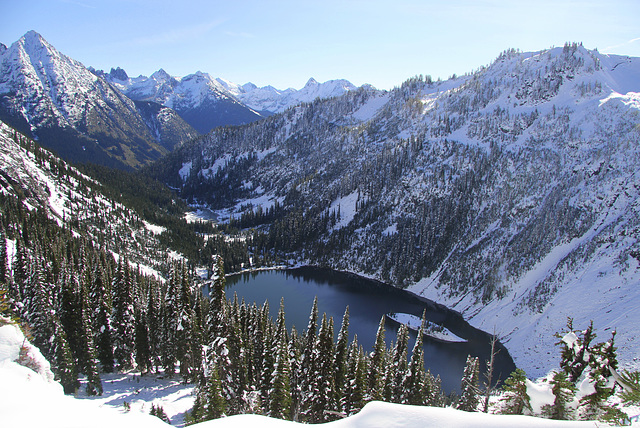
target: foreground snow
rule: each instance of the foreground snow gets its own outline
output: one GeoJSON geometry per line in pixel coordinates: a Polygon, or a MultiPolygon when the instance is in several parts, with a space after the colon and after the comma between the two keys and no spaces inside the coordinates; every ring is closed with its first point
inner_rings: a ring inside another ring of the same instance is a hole
{"type": "MultiPolygon", "coordinates": [[[[8,320],[1,318],[0,323],[0,427],[24,426],[29,427],[58,427],[127,428],[168,427],[162,420],[147,414],[152,403],[163,405],[174,424],[181,424],[186,408],[190,407],[191,386],[181,384],[174,380],[149,376],[141,378],[132,374],[112,375],[105,378],[105,395],[91,399],[79,399],[64,395],[61,386],[52,380],[49,365],[36,348],[30,345],[20,330],[14,324],[4,324],[8,320]],[[132,410],[125,412],[123,404],[127,400],[132,410]],[[28,362],[29,368],[17,363],[15,359],[28,362]]],[[[450,408],[436,408],[373,402],[368,404],[359,414],[323,425],[331,428],[390,427],[418,428],[463,427],[467,428],[480,427],[595,427],[603,425],[595,422],[578,422],[556,421],[524,416],[510,416],[463,412],[450,408]]],[[[197,424],[200,428],[215,428],[252,426],[270,427],[290,427],[302,425],[294,422],[278,420],[258,415],[238,415],[197,424]]],[[[640,422],[634,422],[632,426],[640,426],[640,422]]]]}
{"type": "MultiPolygon", "coordinates": [[[[465,412],[449,408],[438,408],[419,406],[412,406],[378,402],[371,402],[358,414],[348,418],[321,425],[333,428],[358,428],[362,427],[373,428],[379,427],[384,428],[401,427],[406,428],[438,428],[445,427],[449,428],[500,427],[593,427],[600,426],[595,422],[582,422],[554,421],[526,416],[494,415],[472,412],[465,412]]],[[[248,426],[275,427],[290,427],[303,425],[292,422],[274,420],[266,417],[254,415],[239,415],[207,422],[198,425],[204,428],[214,428],[248,426]]]]}

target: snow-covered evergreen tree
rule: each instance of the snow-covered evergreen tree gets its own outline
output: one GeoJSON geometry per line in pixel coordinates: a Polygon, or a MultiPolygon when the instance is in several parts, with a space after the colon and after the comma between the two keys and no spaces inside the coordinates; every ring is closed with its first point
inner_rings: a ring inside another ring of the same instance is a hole
{"type": "Polygon", "coordinates": [[[348,362],[347,372],[345,378],[345,384],[343,388],[343,392],[340,399],[340,410],[347,416],[357,413],[363,407],[366,402],[367,388],[367,365],[364,353],[358,345],[356,336],[351,344],[349,348],[348,362]]]}
{"type": "Polygon", "coordinates": [[[407,359],[408,353],[408,347],[409,335],[408,328],[405,324],[401,324],[398,330],[396,343],[392,353],[392,360],[391,364],[388,368],[388,373],[387,387],[390,392],[388,397],[384,397],[390,402],[401,403],[403,400],[404,391],[403,390],[404,379],[407,374],[408,363],[407,359]]]}
{"type": "Polygon", "coordinates": [[[335,371],[334,382],[336,400],[339,401],[343,393],[345,386],[345,380],[348,367],[349,341],[349,336],[348,332],[349,328],[349,307],[347,306],[344,313],[335,348],[335,353],[333,361],[333,366],[335,371]]]}
{"type": "Polygon", "coordinates": [[[469,411],[477,411],[480,400],[480,393],[478,385],[479,379],[479,361],[477,357],[468,356],[465,367],[461,383],[461,393],[459,401],[456,408],[460,410],[469,411]]]}
{"type": "Polygon", "coordinates": [[[277,351],[277,355],[271,382],[271,388],[269,392],[268,411],[269,416],[280,419],[291,419],[292,403],[290,381],[290,375],[291,369],[287,346],[287,342],[285,341],[285,337],[281,336],[278,341],[277,351]]]}
{"type": "Polygon", "coordinates": [[[373,349],[369,357],[367,400],[378,400],[382,399],[384,390],[384,381],[386,354],[385,333],[385,317],[382,316],[379,324],[373,349]]]}
{"type": "Polygon", "coordinates": [[[521,369],[516,369],[506,381],[503,386],[504,394],[500,402],[500,413],[507,414],[521,414],[530,415],[532,414],[531,399],[527,391],[527,380],[525,372],[521,369]]]}
{"type": "Polygon", "coordinates": [[[121,258],[118,267],[112,288],[114,293],[113,300],[113,312],[112,319],[114,331],[114,356],[117,361],[117,366],[119,370],[127,370],[133,367],[134,361],[135,337],[135,319],[133,295],[133,281],[130,269],[127,260],[121,258]]]}
{"type": "Polygon", "coordinates": [[[574,416],[575,408],[572,404],[576,390],[575,385],[569,381],[567,374],[563,371],[557,371],[553,376],[550,382],[552,392],[554,396],[554,400],[553,404],[543,407],[543,413],[547,418],[562,420],[571,420],[574,416]]]}
{"type": "Polygon", "coordinates": [[[400,399],[400,403],[404,404],[419,405],[423,405],[427,403],[430,392],[427,377],[431,375],[424,372],[424,355],[423,342],[425,319],[425,315],[423,314],[422,323],[417,333],[416,340],[412,352],[407,372],[405,373],[402,384],[402,393],[400,399]]]}
{"type": "Polygon", "coordinates": [[[112,337],[113,335],[113,330],[111,322],[111,299],[106,288],[106,282],[103,268],[98,268],[91,295],[91,299],[94,303],[95,308],[95,328],[97,332],[95,343],[96,347],[97,357],[104,372],[111,373],[114,369],[115,362],[112,337]]]}

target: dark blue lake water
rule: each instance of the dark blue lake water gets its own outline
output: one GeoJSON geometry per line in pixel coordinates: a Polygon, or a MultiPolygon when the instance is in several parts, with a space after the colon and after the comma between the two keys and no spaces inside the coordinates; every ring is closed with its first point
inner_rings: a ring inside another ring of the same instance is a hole
{"type": "MultiPolygon", "coordinates": [[[[256,302],[259,306],[268,300],[272,317],[276,318],[280,300],[284,298],[287,325],[289,329],[294,325],[300,334],[307,326],[313,301],[317,295],[320,320],[323,313],[333,318],[335,334],[339,331],[345,308],[349,305],[350,317],[349,333],[352,339],[356,333],[359,342],[367,352],[372,349],[380,319],[384,315],[391,312],[412,314],[420,317],[426,308],[428,320],[443,325],[453,333],[468,341],[460,343],[445,343],[425,338],[425,366],[435,375],[440,374],[444,392],[458,391],[467,355],[478,356],[481,360],[481,373],[485,370],[484,360],[490,355],[489,335],[471,326],[457,313],[442,306],[382,283],[353,275],[320,268],[305,267],[296,269],[263,271],[234,275],[227,278],[227,297],[232,298],[235,292],[248,303],[256,302]]],[[[495,373],[505,379],[516,367],[506,349],[501,345],[497,357],[495,373]]],[[[386,326],[387,347],[395,340],[397,327],[387,321],[386,326]]],[[[413,335],[408,348],[413,349],[413,335]]]]}

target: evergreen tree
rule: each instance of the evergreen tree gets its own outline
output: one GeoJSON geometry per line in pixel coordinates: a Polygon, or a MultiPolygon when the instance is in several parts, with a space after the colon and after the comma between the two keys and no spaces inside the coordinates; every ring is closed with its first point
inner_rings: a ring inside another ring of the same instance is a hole
{"type": "Polygon", "coordinates": [[[333,411],[337,408],[334,398],[334,389],[333,380],[334,376],[333,365],[333,357],[334,353],[333,344],[333,318],[327,319],[324,313],[320,329],[317,338],[317,342],[313,354],[310,373],[311,377],[309,390],[303,406],[303,410],[306,420],[313,423],[325,422],[331,419],[326,411],[333,411]]]}
{"type": "Polygon", "coordinates": [[[568,332],[564,334],[557,334],[556,337],[560,337],[562,346],[561,357],[561,367],[567,374],[570,382],[576,383],[589,364],[589,349],[592,341],[595,337],[593,330],[593,323],[591,322],[587,329],[577,335],[573,328],[573,320],[569,317],[567,323],[568,332]]]}
{"type": "Polygon", "coordinates": [[[122,371],[133,368],[135,341],[135,318],[133,298],[133,285],[131,272],[126,259],[123,262],[122,258],[119,263],[113,287],[113,318],[112,316],[114,331],[114,355],[117,361],[118,369],[122,371]]]}
{"type": "Polygon", "coordinates": [[[345,379],[348,368],[349,338],[348,332],[349,326],[349,307],[347,306],[344,313],[340,330],[335,348],[335,353],[333,361],[333,365],[335,372],[334,381],[336,400],[340,401],[345,385],[345,379]]]}
{"type": "Polygon", "coordinates": [[[40,264],[35,262],[37,258],[29,267],[25,284],[23,299],[23,310],[22,319],[30,324],[33,337],[33,344],[39,348],[45,357],[50,358],[53,356],[51,349],[51,338],[53,337],[55,327],[53,323],[53,318],[55,314],[53,307],[52,297],[48,290],[53,288],[51,284],[46,284],[43,277],[40,264]]]}
{"type": "Polygon", "coordinates": [[[98,359],[104,372],[109,373],[113,372],[115,363],[114,358],[112,337],[113,331],[111,324],[111,312],[110,301],[106,287],[103,268],[99,268],[94,284],[92,299],[95,303],[96,307],[95,314],[96,319],[95,326],[97,332],[96,341],[96,350],[98,359]]]}
{"type": "Polygon", "coordinates": [[[162,345],[161,341],[163,330],[158,291],[158,287],[150,287],[148,291],[147,304],[148,337],[151,360],[151,367],[154,371],[161,365],[160,356],[162,353],[162,345]]]}
{"type": "Polygon", "coordinates": [[[93,332],[91,328],[91,322],[90,315],[91,309],[88,302],[88,291],[85,285],[81,284],[81,333],[80,338],[82,346],[81,349],[81,358],[83,370],[87,378],[86,391],[88,395],[102,395],[103,391],[102,383],[99,374],[98,361],[93,332]]]}
{"type": "Polygon", "coordinates": [[[223,396],[218,366],[214,364],[211,368],[208,380],[206,386],[206,404],[202,420],[208,420],[220,418],[225,415],[226,409],[226,402],[223,396]]]}
{"type": "Polygon", "coordinates": [[[9,278],[7,246],[5,232],[2,222],[0,222],[0,286],[3,286],[8,283],[9,278]]]}
{"type": "Polygon", "coordinates": [[[211,285],[210,308],[212,314],[219,312],[226,303],[225,290],[226,283],[223,258],[219,256],[215,256],[215,263],[212,275],[213,281],[211,285]]]}
{"type": "Polygon", "coordinates": [[[302,345],[299,381],[300,389],[300,395],[299,400],[301,412],[301,416],[306,420],[309,412],[309,405],[315,393],[314,388],[316,379],[314,379],[315,374],[317,347],[317,321],[318,317],[317,296],[313,303],[307,328],[303,334],[302,345]]]}
{"type": "Polygon", "coordinates": [[[377,332],[373,350],[370,355],[368,373],[368,400],[379,400],[383,398],[385,366],[384,365],[386,358],[385,329],[385,318],[384,314],[381,318],[377,332]]]}
{"type": "Polygon", "coordinates": [[[151,360],[151,350],[149,342],[148,320],[145,313],[141,309],[135,310],[135,359],[137,368],[142,374],[146,374],[150,370],[152,365],[151,360]]]}
{"type": "Polygon", "coordinates": [[[173,288],[177,293],[174,300],[176,303],[176,329],[175,334],[176,357],[180,364],[180,373],[186,381],[191,378],[191,372],[195,366],[195,357],[193,351],[192,345],[195,339],[195,314],[193,310],[191,286],[187,276],[186,267],[182,264],[179,277],[175,279],[179,281],[178,286],[173,288]]]}
{"type": "Polygon", "coordinates": [[[290,384],[290,364],[287,346],[284,336],[278,342],[276,363],[275,364],[271,382],[271,388],[269,392],[268,414],[272,417],[282,419],[287,419],[291,418],[292,402],[290,384]]]}
{"type": "Polygon", "coordinates": [[[574,384],[568,380],[567,375],[564,371],[557,371],[554,375],[550,383],[554,397],[554,404],[543,406],[543,415],[552,419],[565,420],[569,420],[573,419],[573,415],[574,409],[571,405],[575,394],[576,388],[574,384]]]}
{"type": "Polygon", "coordinates": [[[54,330],[52,351],[53,357],[52,365],[55,376],[55,380],[59,382],[63,386],[64,394],[74,394],[80,384],[78,380],[78,375],[71,351],[68,344],[64,330],[59,320],[55,316],[54,321],[54,330]]]}
{"type": "Polygon", "coordinates": [[[340,399],[340,410],[347,416],[357,413],[364,406],[366,398],[367,382],[367,369],[365,357],[363,351],[358,346],[356,336],[349,349],[348,362],[348,370],[345,379],[345,384],[343,388],[343,393],[340,399]]]}
{"type": "Polygon", "coordinates": [[[527,381],[525,373],[522,369],[516,369],[505,382],[503,389],[505,392],[500,404],[500,412],[504,414],[521,414],[530,415],[532,414],[532,410],[530,402],[530,398],[527,392],[527,381]]]}
{"type": "Polygon", "coordinates": [[[467,411],[477,411],[480,399],[479,394],[478,381],[479,383],[479,361],[477,357],[468,356],[467,359],[461,383],[461,394],[460,399],[457,405],[457,409],[467,411]]]}
{"type": "Polygon", "coordinates": [[[259,313],[260,324],[262,329],[262,338],[263,342],[262,347],[263,348],[262,359],[260,363],[261,371],[257,374],[259,377],[257,382],[263,402],[268,402],[268,396],[271,385],[271,379],[275,364],[276,355],[273,354],[274,334],[274,327],[269,318],[269,307],[268,302],[265,302],[259,313]]]}
{"type": "Polygon", "coordinates": [[[66,263],[63,271],[65,272],[60,279],[61,280],[59,306],[58,313],[64,329],[70,349],[79,369],[82,370],[87,363],[84,345],[83,311],[82,298],[77,272],[74,271],[72,263],[66,263]]]}
{"type": "Polygon", "coordinates": [[[169,418],[163,408],[159,405],[156,406],[153,402],[152,404],[150,414],[159,418],[163,421],[169,424],[171,423],[169,418]]]}
{"type": "Polygon", "coordinates": [[[16,246],[14,260],[12,265],[13,271],[13,281],[9,281],[9,297],[11,301],[12,311],[19,316],[23,316],[23,290],[25,289],[27,280],[29,275],[28,271],[30,263],[30,259],[27,248],[22,240],[19,236],[16,240],[16,246]]]}
{"type": "Polygon", "coordinates": [[[616,349],[614,345],[615,337],[615,330],[608,342],[592,344],[596,336],[593,330],[593,322],[583,331],[574,331],[572,319],[569,317],[567,324],[567,332],[555,334],[562,340],[558,343],[562,346],[561,357],[561,367],[567,375],[568,381],[575,384],[585,381],[594,386],[595,392],[580,398],[579,413],[581,419],[588,420],[610,417],[616,413],[614,409],[606,403],[609,397],[613,394],[615,385],[613,372],[617,367],[616,349]]]}
{"type": "Polygon", "coordinates": [[[302,380],[303,376],[302,369],[302,360],[301,349],[302,347],[298,333],[294,326],[291,331],[290,338],[288,345],[288,351],[291,370],[290,379],[290,383],[292,402],[292,420],[298,421],[300,416],[302,403],[302,380]]]}
{"type": "Polygon", "coordinates": [[[391,402],[400,403],[403,401],[403,388],[404,378],[407,372],[407,366],[408,344],[409,337],[408,328],[405,324],[401,324],[398,330],[396,345],[394,349],[392,363],[389,367],[390,369],[389,384],[390,396],[386,398],[391,402]]]}
{"type": "Polygon", "coordinates": [[[606,342],[593,345],[588,349],[589,361],[589,366],[584,376],[594,388],[595,392],[581,398],[579,408],[580,418],[585,420],[604,419],[615,417],[616,410],[606,402],[614,393],[615,384],[612,370],[617,369],[617,361],[616,350],[614,343],[616,333],[614,330],[610,340],[606,342]]]}
{"type": "Polygon", "coordinates": [[[425,321],[425,314],[423,314],[422,323],[420,328],[417,333],[415,344],[413,348],[412,353],[407,372],[403,380],[402,393],[400,402],[404,404],[419,405],[423,405],[427,403],[429,394],[430,393],[426,378],[427,376],[424,369],[424,356],[423,341],[425,321]]]}

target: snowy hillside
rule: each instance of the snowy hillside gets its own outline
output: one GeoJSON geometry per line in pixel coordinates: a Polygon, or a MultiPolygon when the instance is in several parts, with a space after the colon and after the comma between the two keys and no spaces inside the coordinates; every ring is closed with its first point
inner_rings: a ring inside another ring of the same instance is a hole
{"type": "Polygon", "coordinates": [[[103,79],[93,74],[80,63],[60,53],[37,33],[32,30],[0,54],[0,118],[26,134],[39,139],[43,145],[52,148],[67,159],[75,161],[91,160],[114,166],[138,166],[158,157],[169,151],[162,145],[170,147],[197,135],[179,117],[163,114],[154,119],[161,127],[150,128],[138,111],[135,104],[103,79]],[[161,131],[167,126],[178,132],[165,134],[161,131]]]}
{"type": "Polygon", "coordinates": [[[418,75],[388,93],[362,87],[341,97],[304,104],[244,128],[215,132],[170,155],[157,170],[166,182],[181,188],[184,197],[219,210],[222,218],[233,216],[241,227],[243,212],[253,226],[267,210],[277,209],[277,219],[267,230],[268,241],[290,258],[374,277],[437,301],[459,311],[475,325],[500,335],[516,361],[531,376],[543,375],[551,364],[539,355],[553,354],[554,334],[571,316],[580,327],[592,319],[601,339],[616,328],[620,360],[638,366],[640,256],[640,194],[639,159],[640,59],[605,55],[572,43],[563,47],[532,53],[505,51],[492,64],[473,73],[443,82],[418,75]]]}
{"type": "Polygon", "coordinates": [[[117,255],[124,248],[130,260],[149,266],[157,265],[164,257],[158,255],[158,243],[152,226],[142,220],[138,214],[101,194],[101,185],[48,152],[34,146],[27,138],[0,122],[0,194],[20,197],[21,205],[31,211],[39,211],[62,227],[69,228],[78,236],[90,237],[96,242],[111,242],[104,247],[117,255]]]}

